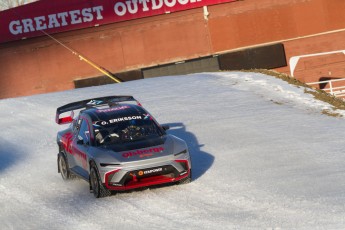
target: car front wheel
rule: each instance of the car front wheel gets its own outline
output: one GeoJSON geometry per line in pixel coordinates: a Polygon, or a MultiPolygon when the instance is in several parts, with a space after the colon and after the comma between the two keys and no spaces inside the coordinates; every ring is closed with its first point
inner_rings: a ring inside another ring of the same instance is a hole
{"type": "Polygon", "coordinates": [[[94,166],[92,166],[90,172],[90,186],[92,190],[95,197],[98,198],[109,196],[112,193],[107,189],[105,188],[100,179],[98,173],[97,168],[94,166]]]}

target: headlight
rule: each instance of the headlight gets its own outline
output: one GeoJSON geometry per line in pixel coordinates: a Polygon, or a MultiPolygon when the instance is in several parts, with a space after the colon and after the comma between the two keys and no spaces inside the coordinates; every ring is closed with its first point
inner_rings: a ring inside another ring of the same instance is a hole
{"type": "Polygon", "coordinates": [[[122,164],[110,163],[100,163],[101,168],[102,167],[113,166],[119,166],[122,164]]]}
{"type": "Polygon", "coordinates": [[[178,153],[174,154],[174,156],[177,156],[183,154],[187,154],[188,150],[187,152],[187,149],[184,150],[178,153]]]}

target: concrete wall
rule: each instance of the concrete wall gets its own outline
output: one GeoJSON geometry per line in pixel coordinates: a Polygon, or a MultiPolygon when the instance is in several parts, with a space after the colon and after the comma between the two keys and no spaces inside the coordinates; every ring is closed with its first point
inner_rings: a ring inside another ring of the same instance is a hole
{"type": "MultiPolygon", "coordinates": [[[[76,50],[99,65],[114,73],[155,66],[155,65],[180,61],[221,53],[229,52],[268,43],[283,42],[287,57],[308,53],[328,51],[335,49],[344,49],[344,32],[335,33],[310,37],[304,37],[334,30],[340,30],[345,28],[345,0],[244,0],[232,3],[222,4],[208,7],[209,15],[205,20],[203,9],[197,9],[119,23],[53,35],[68,46],[76,50]]],[[[0,98],[14,97],[70,89],[74,88],[74,80],[103,75],[78,58],[69,51],[47,37],[41,37],[9,43],[0,44],[0,98]]],[[[324,61],[313,61],[305,66],[315,66],[323,65],[324,61]]],[[[298,76],[305,81],[302,67],[298,67],[298,76]]],[[[340,67],[345,62],[340,57],[335,57],[340,67]]],[[[320,77],[313,77],[311,72],[309,82],[320,77]]],[[[343,74],[344,69],[337,72],[339,76],[343,74]]],[[[282,68],[281,71],[288,72],[288,68],[282,68]]]]}

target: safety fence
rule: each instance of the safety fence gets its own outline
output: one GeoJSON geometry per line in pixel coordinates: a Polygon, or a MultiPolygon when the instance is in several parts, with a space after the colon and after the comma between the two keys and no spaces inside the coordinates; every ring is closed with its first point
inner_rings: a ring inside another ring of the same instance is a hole
{"type": "Polygon", "coordinates": [[[345,96],[345,78],[341,78],[343,79],[336,79],[321,81],[317,82],[307,83],[307,85],[312,85],[310,86],[317,85],[324,85],[329,86],[321,89],[324,90],[324,91],[336,97],[343,98],[344,100],[345,96]],[[336,85],[334,84],[339,82],[343,82],[344,85],[339,84],[337,84],[341,86],[334,86],[336,85]]]}

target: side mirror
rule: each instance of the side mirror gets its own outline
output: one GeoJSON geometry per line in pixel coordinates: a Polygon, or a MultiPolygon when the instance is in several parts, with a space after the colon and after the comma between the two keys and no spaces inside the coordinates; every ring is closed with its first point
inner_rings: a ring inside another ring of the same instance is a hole
{"type": "Polygon", "coordinates": [[[163,130],[165,130],[165,131],[170,129],[169,125],[162,125],[163,130]]]}
{"type": "Polygon", "coordinates": [[[84,141],[79,139],[77,141],[77,145],[83,145],[84,143],[84,141]]]}

